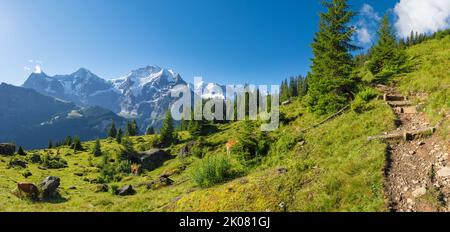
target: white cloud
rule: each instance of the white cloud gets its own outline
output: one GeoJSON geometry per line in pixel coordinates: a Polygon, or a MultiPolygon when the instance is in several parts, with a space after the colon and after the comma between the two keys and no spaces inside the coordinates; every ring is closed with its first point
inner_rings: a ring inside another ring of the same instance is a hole
{"type": "Polygon", "coordinates": [[[358,45],[362,46],[366,46],[372,43],[376,36],[376,32],[379,22],[381,18],[371,5],[365,3],[360,10],[358,16],[356,26],[356,38],[358,45]]]}
{"type": "Polygon", "coordinates": [[[408,36],[413,31],[421,33],[431,33],[442,29],[446,29],[450,27],[450,0],[400,0],[400,2],[396,4],[394,11],[397,17],[397,20],[395,24],[396,29],[399,36],[404,37],[408,36]]]}
{"type": "Polygon", "coordinates": [[[23,67],[24,71],[28,71],[27,72],[31,71],[31,68],[30,68],[26,66],[23,67]]]}
{"type": "Polygon", "coordinates": [[[365,3],[361,9],[360,12],[361,15],[369,19],[375,20],[380,22],[381,18],[377,12],[376,13],[372,6],[366,3],[365,3]]]}
{"type": "Polygon", "coordinates": [[[358,27],[357,32],[358,41],[362,43],[363,44],[367,44],[371,43],[372,39],[372,36],[370,34],[368,29],[366,28],[359,28],[358,27]]]}

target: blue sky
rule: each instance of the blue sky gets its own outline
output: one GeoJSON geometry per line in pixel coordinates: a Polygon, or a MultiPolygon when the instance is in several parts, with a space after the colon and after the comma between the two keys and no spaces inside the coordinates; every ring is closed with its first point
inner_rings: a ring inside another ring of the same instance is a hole
{"type": "MultiPolygon", "coordinates": [[[[312,56],[310,44],[317,29],[318,13],[321,9],[320,1],[278,0],[176,0],[141,1],[97,0],[0,0],[0,81],[20,86],[37,64],[42,66],[43,71],[50,75],[72,73],[82,66],[104,78],[115,78],[125,75],[131,70],[148,65],[156,65],[173,69],[188,81],[192,81],[194,76],[203,76],[204,80],[225,84],[238,83],[267,84],[278,84],[282,79],[293,75],[304,74],[309,70],[310,60],[312,56]]],[[[371,5],[373,14],[383,15],[385,11],[396,6],[397,0],[351,0],[352,10],[359,12],[365,4],[371,5]]],[[[370,24],[376,22],[368,16],[365,22],[355,18],[355,24],[370,24]]],[[[368,25],[369,33],[373,26],[368,25]]]]}

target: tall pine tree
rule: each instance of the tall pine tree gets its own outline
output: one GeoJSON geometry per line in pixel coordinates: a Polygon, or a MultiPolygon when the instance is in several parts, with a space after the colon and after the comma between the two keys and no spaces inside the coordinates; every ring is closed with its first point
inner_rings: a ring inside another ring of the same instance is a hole
{"type": "Polygon", "coordinates": [[[320,14],[320,20],[319,29],[312,45],[314,56],[312,63],[312,73],[311,78],[308,78],[308,103],[310,110],[319,114],[334,112],[346,105],[352,96],[352,91],[354,87],[354,81],[350,75],[353,69],[353,63],[350,51],[358,49],[357,47],[351,44],[351,38],[355,30],[354,28],[349,26],[348,24],[354,14],[349,8],[346,0],[333,0],[322,3],[327,7],[328,11],[320,14]]]}
{"type": "Polygon", "coordinates": [[[121,143],[122,143],[123,132],[121,128],[119,128],[119,129],[116,136],[116,142],[120,144],[121,143]]]}
{"type": "Polygon", "coordinates": [[[160,133],[161,139],[161,144],[164,146],[169,146],[174,142],[175,138],[174,130],[173,119],[170,111],[169,109],[166,113],[160,133]]]}
{"type": "Polygon", "coordinates": [[[102,153],[100,141],[98,138],[95,143],[95,146],[93,152],[94,156],[97,157],[102,155],[102,153]]]}
{"type": "Polygon", "coordinates": [[[115,138],[117,135],[117,131],[114,121],[112,121],[110,128],[108,132],[108,137],[111,138],[115,138]]]}
{"type": "Polygon", "coordinates": [[[151,126],[149,126],[146,131],[146,135],[151,135],[155,134],[154,128],[151,126]]]}
{"type": "Polygon", "coordinates": [[[388,14],[386,14],[381,22],[378,34],[379,37],[378,42],[372,49],[370,53],[370,58],[368,63],[368,67],[371,72],[376,75],[383,71],[383,70],[390,73],[398,71],[405,60],[405,56],[402,49],[399,46],[396,41],[396,37],[390,24],[388,14]]]}

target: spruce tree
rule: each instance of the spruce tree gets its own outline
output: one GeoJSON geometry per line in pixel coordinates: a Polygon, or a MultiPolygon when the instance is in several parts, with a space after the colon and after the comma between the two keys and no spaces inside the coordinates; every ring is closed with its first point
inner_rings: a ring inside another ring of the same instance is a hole
{"type": "Polygon", "coordinates": [[[100,140],[98,139],[97,138],[93,152],[94,156],[96,156],[97,157],[102,155],[100,140]]]}
{"type": "Polygon", "coordinates": [[[71,147],[74,151],[82,151],[83,149],[80,138],[77,136],[75,136],[73,140],[73,143],[71,147]]]}
{"type": "Polygon", "coordinates": [[[132,122],[133,137],[134,136],[140,135],[139,134],[139,128],[136,120],[135,118],[132,122]]]}
{"type": "Polygon", "coordinates": [[[161,143],[163,146],[167,146],[171,145],[174,141],[175,137],[174,132],[173,119],[170,110],[168,110],[165,117],[160,133],[161,137],[161,143]]]}
{"type": "Polygon", "coordinates": [[[19,148],[17,154],[21,156],[26,156],[27,155],[22,146],[19,146],[19,148]]]}
{"type": "Polygon", "coordinates": [[[127,122],[126,132],[126,136],[134,136],[138,135],[138,129],[139,131],[138,126],[136,121],[135,119],[131,122],[127,122]]]}
{"type": "Polygon", "coordinates": [[[117,131],[114,121],[112,121],[110,128],[108,132],[108,137],[111,138],[116,138],[117,135],[117,131]]]}
{"type": "Polygon", "coordinates": [[[71,136],[67,136],[64,143],[66,146],[71,146],[72,144],[72,137],[71,136]]]}
{"type": "Polygon", "coordinates": [[[149,126],[146,131],[146,135],[151,135],[155,134],[154,128],[151,126],[149,126]]]}
{"type": "Polygon", "coordinates": [[[289,87],[289,95],[293,97],[297,97],[298,95],[297,89],[298,91],[297,84],[298,82],[297,77],[292,77],[290,78],[289,87]]]}
{"type": "Polygon", "coordinates": [[[121,156],[122,159],[129,159],[131,155],[135,154],[134,145],[133,143],[129,137],[123,137],[121,143],[124,149],[123,150],[121,156]]]}
{"type": "Polygon", "coordinates": [[[187,122],[184,118],[184,115],[183,115],[180,122],[180,131],[184,131],[187,130],[187,122]]]}
{"type": "Polygon", "coordinates": [[[49,140],[48,147],[48,149],[52,149],[53,148],[53,144],[51,140],[49,140]]]}
{"type": "Polygon", "coordinates": [[[308,105],[310,110],[318,114],[323,114],[337,111],[348,103],[352,96],[352,92],[355,84],[350,75],[353,69],[353,61],[350,52],[359,48],[351,44],[351,39],[355,29],[347,24],[355,14],[349,8],[346,0],[333,0],[322,3],[327,7],[328,11],[320,14],[319,30],[316,35],[312,45],[314,56],[312,60],[312,73],[311,78],[308,78],[308,105]]]}
{"type": "Polygon", "coordinates": [[[381,22],[378,34],[379,37],[378,42],[372,49],[370,53],[370,58],[368,63],[368,67],[371,72],[376,75],[383,71],[395,72],[399,70],[401,64],[405,61],[405,57],[402,50],[397,43],[395,35],[391,26],[389,20],[388,14],[386,14],[381,22]]]}
{"type": "Polygon", "coordinates": [[[116,136],[116,142],[120,144],[122,141],[123,133],[121,128],[119,128],[119,129],[116,136]]]}

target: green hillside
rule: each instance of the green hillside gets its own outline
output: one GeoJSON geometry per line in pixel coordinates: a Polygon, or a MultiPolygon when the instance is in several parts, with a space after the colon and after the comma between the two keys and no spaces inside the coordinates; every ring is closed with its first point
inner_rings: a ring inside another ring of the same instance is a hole
{"type": "MultiPolygon", "coordinates": [[[[178,133],[179,143],[166,149],[174,157],[161,167],[151,172],[144,172],[137,176],[130,174],[128,166],[120,162],[120,156],[126,148],[114,139],[101,140],[102,156],[93,157],[94,141],[83,143],[84,151],[75,151],[68,146],[43,150],[27,151],[27,156],[0,156],[0,211],[192,211],[387,211],[387,206],[383,186],[387,144],[379,141],[367,142],[367,137],[395,129],[395,116],[390,107],[380,100],[374,99],[364,104],[364,110],[352,110],[354,107],[316,127],[310,128],[329,116],[310,113],[303,98],[297,97],[289,104],[281,107],[282,124],[278,130],[262,136],[256,126],[251,135],[267,145],[266,153],[251,163],[243,164],[242,159],[233,152],[228,156],[224,145],[231,139],[239,139],[247,122],[209,125],[213,130],[203,137],[200,151],[196,150],[185,156],[179,156],[180,151],[193,137],[186,131],[178,133]],[[61,177],[60,198],[44,201],[18,198],[14,193],[18,181],[38,184],[47,176],[61,177]],[[124,165],[124,171],[115,173],[107,183],[110,192],[95,192],[106,166],[117,167],[124,165]],[[172,185],[147,188],[148,183],[159,178],[161,174],[166,174],[174,181],[172,185]],[[136,192],[133,196],[117,196],[110,191],[131,183],[136,192]],[[27,168],[7,167],[11,162],[18,159],[27,162],[27,168]],[[47,162],[33,164],[30,160],[34,153],[47,162]],[[52,169],[57,163],[67,167],[52,169]],[[68,162],[58,162],[56,156],[68,162]],[[200,184],[203,177],[208,181],[200,184]],[[207,171],[213,166],[212,173],[207,171]]],[[[438,121],[450,108],[450,36],[430,40],[406,49],[409,68],[399,75],[394,76],[390,82],[404,92],[410,94],[422,94],[426,100],[425,111],[433,121],[438,121]]],[[[157,135],[129,137],[135,151],[144,151],[153,148],[157,135]]],[[[441,136],[448,136],[448,130],[442,129],[441,136]]]]}

